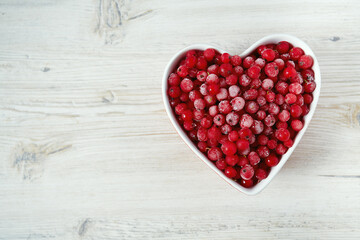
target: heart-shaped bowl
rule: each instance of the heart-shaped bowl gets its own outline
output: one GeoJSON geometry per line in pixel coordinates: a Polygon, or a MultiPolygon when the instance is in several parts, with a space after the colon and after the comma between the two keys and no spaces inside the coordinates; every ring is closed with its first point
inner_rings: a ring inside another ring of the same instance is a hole
{"type": "Polygon", "coordinates": [[[167,65],[164,72],[162,84],[162,92],[164,104],[168,115],[173,125],[178,133],[184,141],[200,159],[228,183],[238,190],[249,195],[255,195],[264,189],[282,168],[293,152],[304,134],[312,118],[316,108],[320,94],[321,84],[321,78],[319,65],[315,55],[309,46],[304,42],[298,38],[287,34],[272,34],[257,41],[240,55],[243,58],[251,54],[258,46],[273,43],[277,43],[281,41],[286,41],[290,43],[295,47],[299,47],[303,49],[306,54],[312,56],[314,61],[312,69],[313,69],[315,76],[316,88],[313,94],[313,101],[311,104],[309,113],[304,118],[304,125],[302,130],[297,134],[293,146],[282,156],[278,165],[272,168],[267,178],[261,181],[252,188],[245,188],[233,180],[226,177],[223,172],[216,167],[197,147],[186,134],[178,122],[170,105],[167,93],[168,85],[168,78],[182,58],[186,55],[186,52],[193,49],[196,50],[204,50],[208,48],[213,48],[222,53],[227,52],[219,48],[206,44],[197,44],[186,47],[174,55],[167,65]]]}

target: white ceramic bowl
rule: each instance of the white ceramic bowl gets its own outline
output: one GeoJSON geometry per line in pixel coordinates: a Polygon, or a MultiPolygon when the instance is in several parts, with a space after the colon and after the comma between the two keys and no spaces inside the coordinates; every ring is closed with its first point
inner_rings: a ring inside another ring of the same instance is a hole
{"type": "Polygon", "coordinates": [[[283,34],[273,34],[263,38],[256,42],[240,55],[242,58],[248,55],[255,50],[258,46],[271,43],[277,43],[281,41],[287,41],[295,46],[303,49],[307,55],[311,55],[314,60],[314,63],[312,68],[315,74],[316,89],[313,93],[313,100],[310,111],[304,118],[305,123],[303,128],[297,135],[293,145],[282,157],[278,165],[272,168],[267,178],[263,180],[252,188],[244,188],[236,182],[226,177],[223,172],[216,167],[203,153],[199,151],[197,147],[189,138],[178,123],[174,113],[170,105],[167,93],[168,85],[168,77],[172,72],[181,59],[185,56],[186,52],[191,49],[204,50],[208,48],[213,48],[217,50],[221,53],[224,53],[225,51],[214,46],[206,44],[197,44],[184,48],[174,55],[167,65],[164,72],[162,84],[162,89],[163,99],[167,113],[171,121],[178,133],[195,154],[224,180],[238,190],[249,195],[255,195],[264,189],[282,168],[293,152],[304,134],[312,118],[319,99],[321,84],[321,78],[319,65],[315,55],[311,49],[306,43],[294,36],[283,34]]]}

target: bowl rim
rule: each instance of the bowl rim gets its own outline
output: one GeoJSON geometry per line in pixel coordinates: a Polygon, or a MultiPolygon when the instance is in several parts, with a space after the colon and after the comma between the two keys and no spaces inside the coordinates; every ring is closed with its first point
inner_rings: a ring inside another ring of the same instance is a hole
{"type": "Polygon", "coordinates": [[[169,102],[167,94],[168,84],[168,77],[180,60],[189,50],[204,50],[208,48],[213,48],[222,53],[227,52],[216,46],[208,44],[194,44],[184,48],[177,52],[169,61],[165,68],[162,81],[162,96],[167,114],[173,126],[186,144],[200,159],[226,182],[239,191],[248,195],[255,195],[262,191],[272,180],[278,173],[290,157],[293,152],[296,148],[302,137],[306,131],[309,124],[313,116],[319,100],[321,85],[321,77],[319,63],[312,49],[302,40],[294,36],[287,34],[271,34],[260,39],[253,44],[242,53],[240,55],[242,58],[248,55],[255,50],[258,46],[273,43],[277,43],[281,41],[286,41],[290,43],[295,47],[300,47],[304,50],[305,54],[312,56],[314,62],[312,68],[315,75],[316,88],[313,94],[313,101],[311,105],[309,113],[304,118],[304,127],[298,134],[296,137],[292,147],[282,156],[278,165],[272,168],[267,178],[250,188],[245,188],[233,180],[226,177],[223,172],[216,167],[197,147],[189,138],[178,123],[169,102]]]}

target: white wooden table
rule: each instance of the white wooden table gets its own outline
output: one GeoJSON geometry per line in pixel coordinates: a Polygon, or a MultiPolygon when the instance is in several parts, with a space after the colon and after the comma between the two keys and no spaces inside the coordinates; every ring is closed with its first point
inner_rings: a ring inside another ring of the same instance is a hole
{"type": "Polygon", "coordinates": [[[249,1],[167,1],[75,0],[0,0],[0,239],[219,239],[360,239],[360,1],[355,1],[249,1]],[[194,155],[176,133],[165,113],[161,98],[161,76],[166,63],[176,51],[193,43],[206,43],[218,45],[232,53],[240,53],[259,38],[269,34],[282,32],[295,35],[304,40],[312,47],[320,63],[323,81],[319,105],[309,128],[298,147],[281,172],[261,194],[251,198],[238,192],[223,181],[194,155]]]}

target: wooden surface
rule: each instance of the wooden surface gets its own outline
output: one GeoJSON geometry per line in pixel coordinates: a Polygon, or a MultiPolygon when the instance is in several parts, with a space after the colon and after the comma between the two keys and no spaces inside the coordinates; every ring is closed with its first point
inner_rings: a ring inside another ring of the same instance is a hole
{"type": "Polygon", "coordinates": [[[0,0],[0,239],[269,239],[360,239],[360,2],[356,0],[348,1],[212,1],[188,1],[54,0],[0,0]],[[215,44],[232,53],[240,53],[256,40],[271,33],[287,33],[295,35],[308,43],[317,55],[320,64],[323,80],[319,104],[311,124],[293,155],[273,182],[260,195],[249,197],[238,192],[223,181],[194,155],[175,132],[164,110],[161,97],[161,79],[164,67],[173,54],[183,47],[195,43],[215,44]]]}

